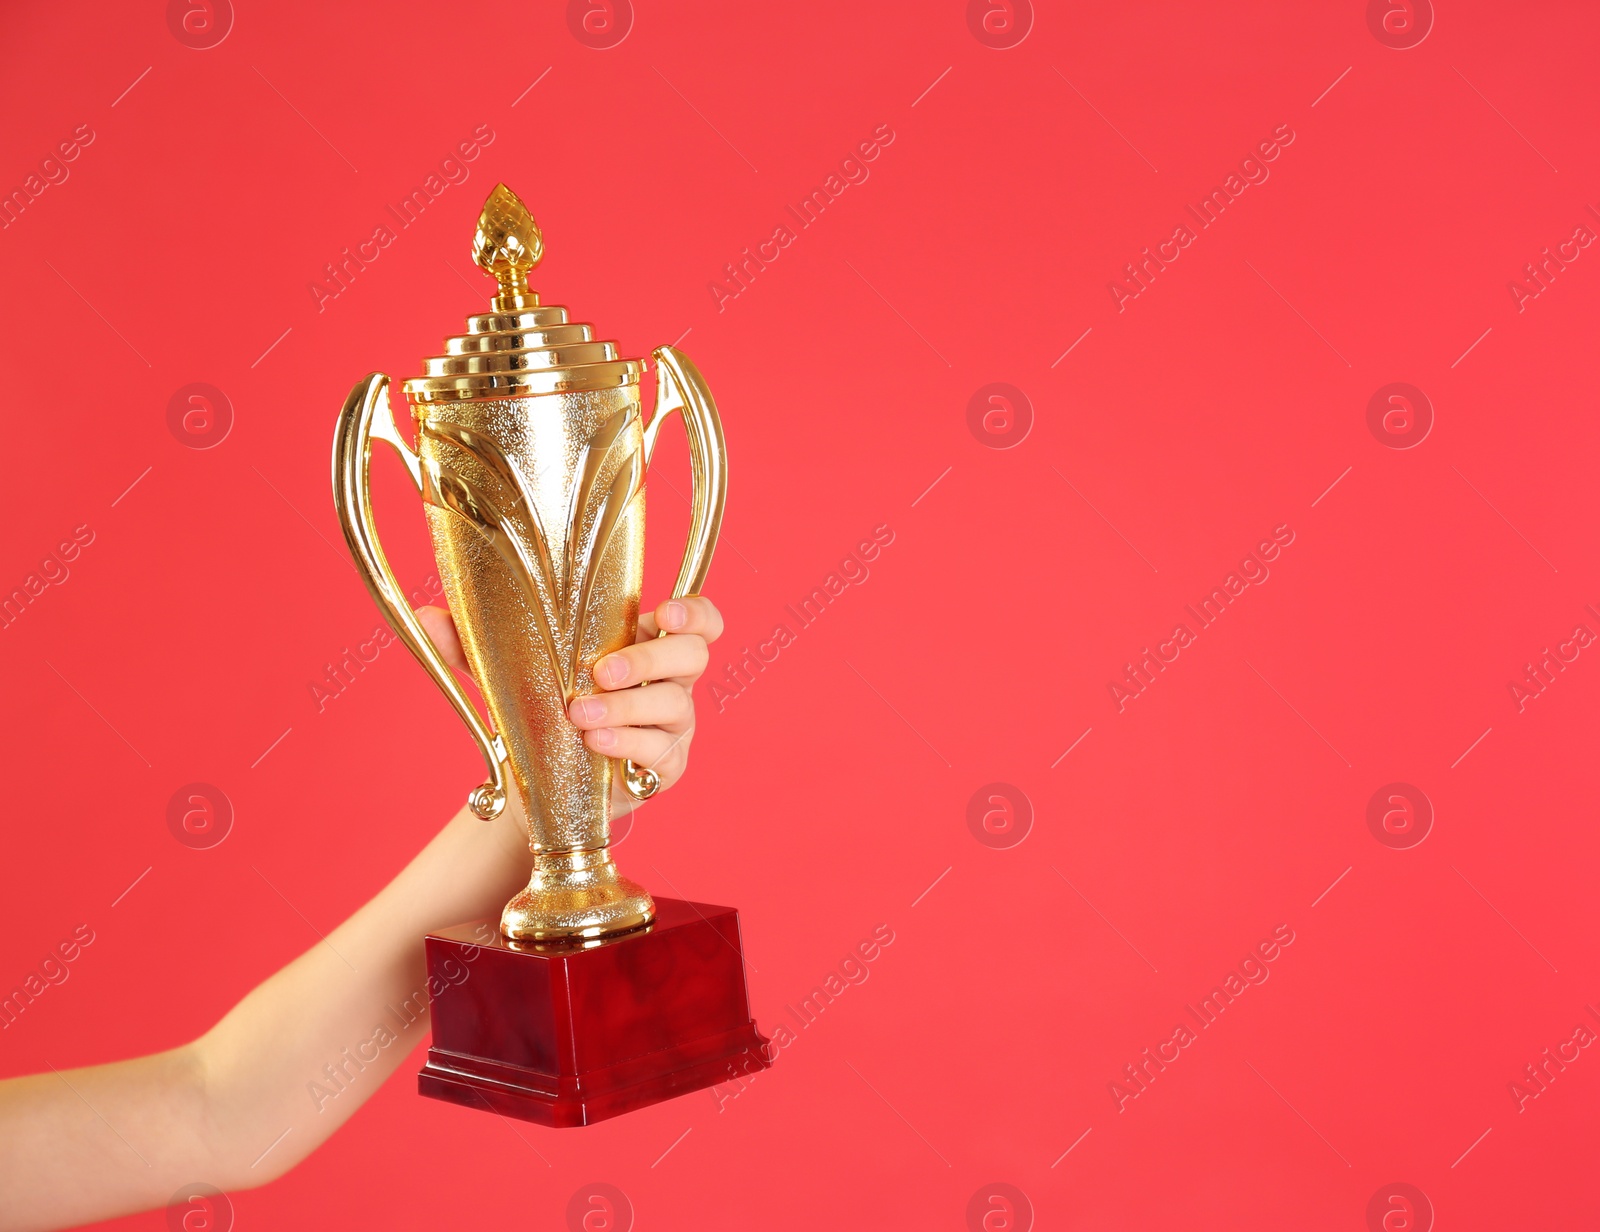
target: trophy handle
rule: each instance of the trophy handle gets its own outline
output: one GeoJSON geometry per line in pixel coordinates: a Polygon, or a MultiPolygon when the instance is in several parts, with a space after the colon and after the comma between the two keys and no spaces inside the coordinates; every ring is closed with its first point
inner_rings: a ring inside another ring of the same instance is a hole
{"type": "Polygon", "coordinates": [[[468,803],[475,815],[484,820],[494,820],[505,808],[507,751],[499,735],[491,732],[468,699],[451,669],[443,661],[406,600],[381,547],[370,502],[369,477],[372,441],[381,439],[395,450],[420,492],[423,484],[422,461],[399,435],[388,400],[389,377],[374,372],[352,389],[338,419],[333,450],[333,485],[336,510],[356,566],[390,626],[446,696],[477,742],[488,768],[489,780],[469,793],[468,803]]]}
{"type": "Polygon", "coordinates": [[[700,372],[689,358],[672,346],[662,346],[652,353],[657,366],[657,389],[654,415],[644,433],[645,460],[648,466],[663,420],[675,410],[681,410],[690,448],[692,475],[691,520],[684,557],[674,588],[674,597],[697,594],[703,586],[720,530],[726,498],[727,467],[724,437],[715,402],[700,372]]]}
{"type": "MultiPolygon", "coordinates": [[[[661,346],[652,353],[657,366],[657,388],[654,414],[644,433],[644,454],[648,466],[664,419],[674,411],[681,410],[690,449],[692,475],[691,518],[684,556],[673,591],[674,598],[697,594],[703,586],[720,531],[726,498],[727,470],[725,442],[716,404],[700,372],[688,357],[673,346],[661,346]]],[[[624,787],[635,800],[646,800],[659,789],[660,781],[654,771],[627,760],[624,765],[624,787]]]]}

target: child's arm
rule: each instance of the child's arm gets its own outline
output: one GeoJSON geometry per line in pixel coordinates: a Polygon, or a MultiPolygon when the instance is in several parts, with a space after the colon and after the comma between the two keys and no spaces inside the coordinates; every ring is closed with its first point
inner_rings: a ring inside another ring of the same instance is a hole
{"type": "MultiPolygon", "coordinates": [[[[203,1037],[171,1051],[111,1064],[0,1081],[0,1230],[49,1229],[91,1222],[167,1204],[181,1186],[200,1181],[228,1191],[255,1187],[286,1172],[315,1149],[366,1100],[424,1037],[426,1014],[402,1032],[389,1005],[426,1004],[423,935],[459,922],[498,915],[505,901],[528,880],[530,862],[523,812],[514,797],[500,818],[485,824],[463,809],[392,882],[319,943],[255,988],[203,1037]],[[397,1036],[371,1060],[371,1042],[381,1024],[397,1036]],[[349,1059],[357,1045],[367,1045],[357,1065],[349,1059]]],[[[692,685],[706,666],[706,644],[721,632],[721,618],[708,600],[672,600],[641,620],[640,643],[602,661],[595,672],[608,695],[575,701],[573,717],[593,748],[657,768],[666,787],[681,777],[693,728],[692,685]],[[627,687],[645,679],[662,682],[641,690],[627,687]],[[659,620],[672,635],[655,640],[659,620]]],[[[449,662],[464,669],[459,643],[446,612],[423,608],[423,622],[449,662]]]]}

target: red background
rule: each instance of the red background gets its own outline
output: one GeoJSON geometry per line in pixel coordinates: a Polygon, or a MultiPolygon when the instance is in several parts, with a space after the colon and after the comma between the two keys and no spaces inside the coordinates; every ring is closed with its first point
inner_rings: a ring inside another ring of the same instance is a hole
{"type": "MultiPolygon", "coordinates": [[[[641,816],[618,858],[652,888],[741,908],[756,1018],[769,1032],[879,924],[896,940],[747,1090],[699,1093],[583,1131],[542,1131],[416,1097],[413,1060],[316,1156],[270,1188],[234,1196],[239,1227],[420,1228],[509,1221],[560,1228],[575,1190],[599,1179],[625,1192],[638,1228],[960,1227],[994,1181],[1019,1189],[1038,1228],[1210,1226],[1360,1229],[1381,1186],[1416,1185],[1446,1228],[1571,1227],[1600,1213],[1592,1178],[1600,1051],[1580,1057],[1520,1110],[1507,1085],[1600,1005],[1593,772],[1600,648],[1585,651],[1521,711],[1507,686],[1580,624],[1600,632],[1591,350],[1600,310],[1600,249],[1589,249],[1520,309],[1507,284],[1584,223],[1598,227],[1594,7],[1442,2],[1425,41],[1396,50],[1371,33],[1364,3],[1048,7],[1009,50],[981,43],[960,4],[639,5],[627,39],[606,50],[579,41],[562,6],[240,3],[227,39],[206,51],[179,42],[159,3],[8,7],[0,28],[0,184],[18,184],[80,123],[96,138],[0,237],[0,350],[12,447],[0,581],[9,592],[78,524],[95,540],[0,639],[9,816],[0,985],[18,981],[78,923],[99,939],[0,1040],[5,1074],[104,1061],[185,1041],[376,891],[458,806],[479,775],[471,742],[418,667],[394,648],[320,714],[308,686],[377,622],[334,521],[327,466],[334,414],[366,371],[408,376],[489,292],[467,259],[478,206],[498,178],[529,200],[548,236],[538,288],[635,354],[680,337],[719,397],[733,464],[726,536],[708,587],[729,618],[708,683],[885,523],[895,540],[839,600],[722,710],[705,687],[691,777],[641,816]],[[321,312],[307,286],[480,124],[496,138],[431,209],[321,312]],[[1296,134],[1269,171],[1121,311],[1107,285],[1281,124],[1296,134]],[[1295,540],[1230,610],[1120,712],[1107,687],[1279,525],[1295,540]],[[1122,1111],[1108,1087],[1279,924],[1296,936],[1248,992],[1122,1111]],[[833,206],[721,310],[707,285],[882,124],[896,137],[833,206]],[[201,852],[174,841],[164,810],[180,784],[218,785],[237,811],[228,840],[201,852]],[[224,390],[236,422],[214,449],[190,449],[167,428],[168,398],[192,381],[224,390]],[[1436,420],[1420,445],[1399,451],[1368,428],[1368,398],[1393,381],[1424,390],[1436,420]],[[1417,787],[1436,811],[1426,842],[1397,850],[1367,827],[1368,799],[1392,781],[1417,787]],[[968,428],[968,399],[992,381],[1023,390],[1034,422],[1020,445],[997,450],[968,428]],[[1026,841],[996,849],[968,828],[968,800],[997,781],[1032,801],[1026,841]]],[[[379,515],[407,585],[431,572],[422,518],[387,465],[379,515]]],[[[651,598],[668,586],[686,510],[673,494],[653,499],[651,598]]],[[[682,437],[669,433],[660,473],[685,492],[682,437]]]]}

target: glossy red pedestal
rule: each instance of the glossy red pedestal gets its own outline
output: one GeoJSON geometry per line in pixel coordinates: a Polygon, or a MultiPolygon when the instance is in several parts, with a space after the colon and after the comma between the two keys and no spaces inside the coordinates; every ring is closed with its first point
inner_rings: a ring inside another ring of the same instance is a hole
{"type": "Polygon", "coordinates": [[[464,924],[427,936],[425,944],[432,999],[432,1045],[417,1081],[422,1095],[558,1127],[588,1124],[769,1066],[764,1043],[750,1016],[737,914],[735,909],[657,898],[657,919],[647,929],[591,944],[534,945],[502,939],[495,921],[464,924]]]}

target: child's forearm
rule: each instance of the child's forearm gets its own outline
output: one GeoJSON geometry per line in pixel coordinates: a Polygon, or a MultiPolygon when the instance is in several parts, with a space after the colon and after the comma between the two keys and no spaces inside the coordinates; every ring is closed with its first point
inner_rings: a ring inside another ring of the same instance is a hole
{"type": "MultiPolygon", "coordinates": [[[[423,934],[472,919],[496,921],[505,902],[527,882],[531,863],[523,812],[514,798],[498,820],[485,824],[463,809],[390,884],[322,941],[256,988],[199,1040],[166,1053],[102,1066],[0,1081],[0,1231],[60,1228],[168,1204],[181,1186],[199,1182],[224,1190],[249,1188],[279,1176],[315,1149],[364,1102],[422,1040],[427,1028],[423,934]]],[[[704,596],[681,596],[640,617],[637,643],[602,658],[595,671],[601,692],[573,700],[569,716],[593,751],[651,767],[668,788],[683,774],[694,727],[692,689],[708,662],[707,646],[722,632],[722,617],[704,596]]],[[[449,613],[425,607],[418,614],[449,666],[467,669],[449,613]]]]}
{"type": "Polygon", "coordinates": [[[41,1229],[72,1225],[166,1204],[180,1186],[200,1180],[224,1190],[249,1188],[279,1176],[322,1143],[368,1097],[427,1035],[423,934],[473,918],[497,917],[503,903],[526,881],[530,863],[522,814],[513,802],[499,820],[485,824],[463,809],[393,881],[328,936],[253,990],[201,1039],[170,1052],[124,1062],[0,1082],[0,1229],[41,1229]]]}
{"type": "Polygon", "coordinates": [[[318,944],[256,988],[195,1045],[204,1060],[214,1136],[229,1152],[217,1160],[236,1189],[281,1173],[308,1154],[342,1124],[428,1034],[423,934],[468,919],[498,916],[505,901],[528,880],[530,859],[521,811],[510,806],[500,819],[486,824],[463,809],[387,887],[318,944]],[[289,1134],[263,1158],[259,1158],[286,1129],[289,1134]]]}

